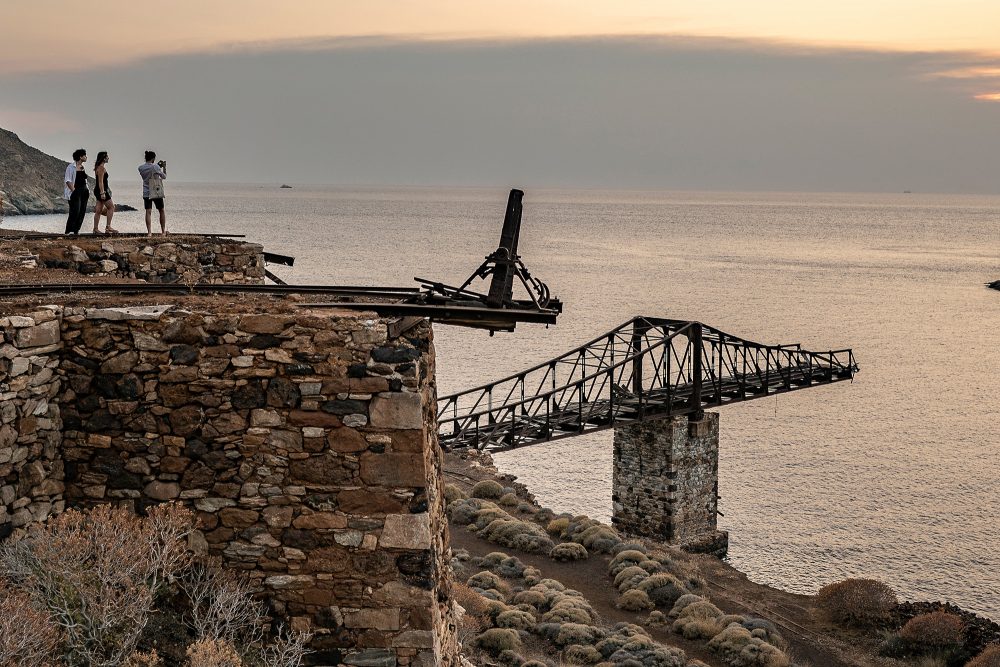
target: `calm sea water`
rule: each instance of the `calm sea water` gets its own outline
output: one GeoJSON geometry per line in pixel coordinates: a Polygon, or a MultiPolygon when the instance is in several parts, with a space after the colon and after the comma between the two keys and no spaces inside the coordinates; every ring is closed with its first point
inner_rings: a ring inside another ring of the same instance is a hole
{"type": "MultiPolygon", "coordinates": [[[[701,320],[737,335],[766,343],[798,343],[817,349],[853,347],[863,370],[854,381],[723,408],[720,477],[722,527],[730,531],[730,561],[753,579],[805,594],[850,575],[885,579],[908,598],[949,600],[1000,620],[1000,408],[1000,294],[983,286],[1000,275],[1000,197],[910,195],[527,191],[520,248],[526,264],[567,306],[556,327],[521,326],[516,333],[496,335],[445,326],[436,327],[440,393],[449,393],[548,359],[638,314],[701,320]]],[[[243,233],[272,251],[296,256],[295,268],[273,267],[288,282],[409,285],[415,275],[459,284],[497,244],[507,192],[502,189],[380,189],[173,184],[169,193],[169,223],[172,230],[243,233]]],[[[498,466],[521,477],[550,508],[610,518],[611,432],[603,432],[497,456],[498,466]]],[[[7,218],[6,226],[61,231],[62,217],[7,218]]],[[[140,231],[142,213],[118,214],[116,228],[140,231]]],[[[134,183],[113,184],[116,193],[127,193],[134,183]]]]}

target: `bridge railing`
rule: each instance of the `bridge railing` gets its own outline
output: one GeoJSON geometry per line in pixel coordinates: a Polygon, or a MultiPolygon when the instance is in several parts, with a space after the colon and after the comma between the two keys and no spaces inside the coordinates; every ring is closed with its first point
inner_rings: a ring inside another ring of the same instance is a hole
{"type": "Polygon", "coordinates": [[[816,353],[803,350],[798,346],[768,346],[747,341],[695,322],[649,318],[637,318],[559,357],[503,379],[439,399],[438,417],[441,439],[462,446],[515,447],[529,442],[548,440],[644,419],[699,412],[704,408],[851,376],[856,368],[851,350],[816,353]]]}

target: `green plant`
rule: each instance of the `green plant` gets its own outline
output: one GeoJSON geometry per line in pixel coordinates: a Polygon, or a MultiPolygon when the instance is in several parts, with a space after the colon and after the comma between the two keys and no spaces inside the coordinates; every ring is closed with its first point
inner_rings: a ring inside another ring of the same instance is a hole
{"type": "Polygon", "coordinates": [[[446,484],[444,488],[444,497],[447,505],[459,500],[465,499],[467,496],[463,490],[458,486],[454,484],[446,484]]]}
{"type": "Polygon", "coordinates": [[[586,645],[571,645],[566,648],[563,655],[566,662],[573,665],[591,665],[599,663],[603,657],[600,652],[594,646],[586,645]]]}
{"type": "Polygon", "coordinates": [[[635,587],[644,580],[650,577],[650,574],[638,566],[631,566],[623,569],[615,576],[614,585],[619,592],[624,592],[635,587]]]}
{"type": "Polygon", "coordinates": [[[563,517],[550,520],[546,527],[546,531],[551,535],[556,536],[561,536],[566,530],[569,524],[569,518],[563,517]]]}
{"type": "Polygon", "coordinates": [[[887,622],[898,604],[895,592],[887,585],[877,580],[854,578],[827,585],[820,589],[816,599],[817,606],[835,622],[865,627],[877,625],[887,622]]]}
{"type": "Polygon", "coordinates": [[[499,613],[496,618],[496,626],[503,628],[511,628],[517,630],[527,630],[535,624],[535,618],[531,613],[521,610],[513,609],[499,613]]]}
{"type": "Polygon", "coordinates": [[[520,502],[519,498],[513,493],[506,493],[497,500],[498,504],[504,507],[517,507],[520,502]]]}

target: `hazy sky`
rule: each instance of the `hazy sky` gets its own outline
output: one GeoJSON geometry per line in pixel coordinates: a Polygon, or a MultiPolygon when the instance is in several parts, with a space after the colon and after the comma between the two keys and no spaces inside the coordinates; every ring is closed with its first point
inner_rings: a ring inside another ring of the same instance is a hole
{"type": "Polygon", "coordinates": [[[52,154],[67,155],[78,146],[112,151],[114,163],[131,165],[147,146],[156,148],[183,180],[397,184],[454,184],[734,189],[1000,192],[1000,2],[891,0],[816,2],[721,0],[696,2],[572,0],[508,0],[504,3],[448,0],[285,0],[179,0],[158,4],[103,0],[99,5],[106,19],[100,32],[78,2],[4,0],[5,39],[0,44],[0,125],[52,154]]]}

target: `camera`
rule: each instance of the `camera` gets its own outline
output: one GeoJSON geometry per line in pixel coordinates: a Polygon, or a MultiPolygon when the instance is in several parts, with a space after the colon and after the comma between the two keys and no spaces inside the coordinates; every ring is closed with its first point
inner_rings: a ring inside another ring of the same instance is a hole
{"type": "Polygon", "coordinates": [[[161,160],[157,163],[161,168],[165,168],[167,165],[166,161],[165,160],[161,160]]]}

